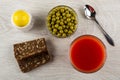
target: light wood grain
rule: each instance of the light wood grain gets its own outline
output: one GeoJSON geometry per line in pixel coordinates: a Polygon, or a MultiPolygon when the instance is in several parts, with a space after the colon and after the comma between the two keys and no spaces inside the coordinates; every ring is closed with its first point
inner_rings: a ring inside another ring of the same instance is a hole
{"type": "Polygon", "coordinates": [[[120,15],[120,0],[0,0],[0,80],[107,80],[120,80],[120,29],[120,19],[119,21],[120,15]],[[82,73],[77,71],[71,66],[69,58],[69,50],[70,44],[75,38],[85,34],[89,34],[97,36],[99,38],[105,43],[107,52],[107,59],[105,64],[102,69],[95,73],[89,74],[82,73]],[[48,48],[50,53],[54,55],[54,60],[49,63],[42,66],[30,72],[25,74],[20,71],[16,61],[13,54],[13,44],[24,41],[31,40],[38,38],[43,38],[41,37],[45,37],[47,41],[48,48]],[[79,23],[78,28],[74,35],[70,37],[62,39],[57,38],[51,35],[47,29],[46,24],[45,26],[45,21],[47,14],[51,9],[57,5],[63,5],[63,4],[71,7],[77,12],[79,20],[79,23]],[[24,9],[30,12],[34,17],[35,21],[34,28],[28,32],[24,32],[14,29],[12,24],[11,23],[11,17],[12,13],[17,9],[24,9]],[[114,39],[115,43],[115,47],[110,46],[105,39],[101,33],[98,29],[96,23],[90,20],[88,20],[84,17],[83,8],[84,4],[89,4],[96,8],[97,14],[97,18],[103,27],[111,36],[114,39]]]}

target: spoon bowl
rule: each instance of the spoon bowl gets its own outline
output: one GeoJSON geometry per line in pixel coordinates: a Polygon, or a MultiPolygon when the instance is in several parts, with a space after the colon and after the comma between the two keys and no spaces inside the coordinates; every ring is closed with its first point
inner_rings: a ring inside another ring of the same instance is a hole
{"type": "Polygon", "coordinates": [[[89,19],[95,19],[96,12],[95,11],[91,6],[87,5],[85,5],[84,8],[85,12],[85,16],[89,19]]]}

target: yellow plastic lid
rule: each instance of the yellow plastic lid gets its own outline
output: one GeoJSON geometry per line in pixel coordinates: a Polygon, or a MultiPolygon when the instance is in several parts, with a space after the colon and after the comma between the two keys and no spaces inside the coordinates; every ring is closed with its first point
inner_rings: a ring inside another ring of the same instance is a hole
{"type": "Polygon", "coordinates": [[[17,10],[13,15],[12,17],[13,21],[13,22],[16,26],[23,27],[27,25],[28,23],[29,25],[30,17],[30,16],[26,11],[22,10],[17,10]]]}

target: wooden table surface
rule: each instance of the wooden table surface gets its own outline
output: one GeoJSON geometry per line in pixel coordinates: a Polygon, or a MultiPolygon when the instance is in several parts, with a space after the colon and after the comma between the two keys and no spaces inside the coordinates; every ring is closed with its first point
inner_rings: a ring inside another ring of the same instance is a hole
{"type": "Polygon", "coordinates": [[[120,80],[120,19],[120,0],[0,0],[0,80],[120,80]],[[83,35],[88,34],[97,36],[99,38],[103,41],[106,46],[107,55],[107,59],[103,68],[98,71],[94,73],[89,74],[83,73],[77,71],[71,66],[69,56],[69,50],[71,42],[77,37],[83,35]],[[39,38],[44,38],[42,37],[46,38],[48,49],[50,53],[54,55],[53,61],[52,61],[47,64],[46,64],[27,73],[22,73],[19,68],[17,63],[14,57],[13,46],[16,43],[39,38]],[[47,13],[54,7],[58,5],[67,5],[73,8],[77,13],[79,21],[78,27],[76,32],[71,36],[67,38],[61,39],[62,38],[57,38],[51,35],[47,29],[46,25],[45,24],[47,13]],[[13,12],[18,9],[23,9],[29,11],[33,16],[35,20],[34,26],[33,27],[30,31],[24,32],[15,29],[11,23],[11,16],[13,12]],[[115,47],[113,47],[109,45],[100,31],[97,27],[98,26],[94,21],[86,19],[84,15],[83,8],[84,4],[89,4],[93,6],[96,10],[97,14],[97,18],[100,23],[106,31],[113,38],[115,43],[115,47]]]}

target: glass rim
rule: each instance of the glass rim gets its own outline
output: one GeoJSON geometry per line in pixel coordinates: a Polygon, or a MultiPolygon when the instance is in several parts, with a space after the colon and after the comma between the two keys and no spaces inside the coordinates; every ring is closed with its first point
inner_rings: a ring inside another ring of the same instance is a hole
{"type": "Polygon", "coordinates": [[[71,43],[70,45],[71,47],[74,42],[75,41],[80,38],[85,36],[89,36],[95,38],[103,44],[106,50],[106,47],[104,43],[101,39],[94,35],[86,34],[84,35],[83,35],[76,37],[71,43]]]}

